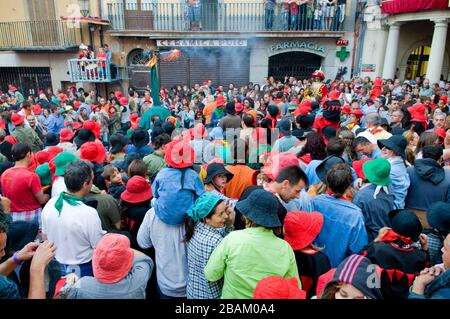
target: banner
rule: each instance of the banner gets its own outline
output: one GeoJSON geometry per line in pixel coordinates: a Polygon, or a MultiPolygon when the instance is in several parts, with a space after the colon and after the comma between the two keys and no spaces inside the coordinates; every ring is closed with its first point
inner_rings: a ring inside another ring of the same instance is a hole
{"type": "Polygon", "coordinates": [[[416,12],[426,10],[448,9],[450,4],[448,0],[382,0],[382,14],[392,14],[408,12],[416,12]]]}

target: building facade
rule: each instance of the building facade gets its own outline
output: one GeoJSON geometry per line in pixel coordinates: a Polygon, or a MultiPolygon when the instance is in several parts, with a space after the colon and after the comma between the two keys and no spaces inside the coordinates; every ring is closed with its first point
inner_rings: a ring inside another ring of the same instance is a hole
{"type": "MultiPolygon", "coordinates": [[[[78,57],[80,44],[90,45],[94,48],[98,48],[102,41],[102,29],[110,23],[99,18],[92,18],[101,16],[101,8],[98,1],[94,0],[79,1],[75,0],[20,0],[14,1],[0,0],[0,61],[0,90],[7,91],[8,84],[14,84],[25,94],[36,94],[40,90],[44,90],[50,87],[55,90],[64,89],[71,85],[76,84],[71,82],[68,65],[68,60],[78,57]]],[[[84,85],[78,82],[78,86],[84,85]]]]}
{"type": "Polygon", "coordinates": [[[104,12],[108,13],[104,18],[111,22],[111,28],[105,33],[106,39],[115,54],[114,61],[123,67],[128,67],[129,80],[124,82],[124,86],[128,85],[138,89],[143,89],[149,85],[150,76],[145,64],[146,50],[156,48],[162,56],[174,49],[179,50],[181,55],[178,59],[167,61],[161,58],[158,65],[161,85],[165,87],[200,84],[204,81],[212,80],[215,85],[245,85],[250,81],[254,83],[262,83],[264,78],[270,76],[281,79],[288,75],[307,79],[315,69],[322,68],[328,78],[334,79],[338,74],[346,79],[350,78],[354,61],[355,43],[355,22],[356,0],[340,0],[329,10],[322,6],[323,2],[316,0],[307,1],[293,9],[288,7],[287,2],[276,1],[272,13],[268,11],[264,0],[201,0],[198,12],[198,20],[193,15],[192,1],[176,0],[168,1],[146,0],[111,0],[106,2],[104,12]],[[333,18],[326,17],[325,10],[332,12],[333,18]]]}
{"type": "Polygon", "coordinates": [[[409,80],[414,79],[418,76],[429,78],[432,83],[436,83],[442,80],[446,81],[450,80],[450,36],[447,31],[450,18],[449,1],[443,0],[421,1],[423,0],[385,1],[368,0],[364,12],[365,34],[361,47],[362,53],[357,68],[361,76],[392,78],[397,77],[402,80],[409,80]]]}

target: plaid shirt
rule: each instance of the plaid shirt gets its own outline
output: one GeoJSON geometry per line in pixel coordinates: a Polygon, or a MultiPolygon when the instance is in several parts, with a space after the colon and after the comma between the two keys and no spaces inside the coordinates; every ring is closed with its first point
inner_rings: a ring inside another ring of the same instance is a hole
{"type": "Polygon", "coordinates": [[[443,238],[432,233],[428,234],[428,251],[431,265],[434,266],[434,265],[442,263],[442,254],[441,249],[443,245],[443,238]]]}
{"type": "Polygon", "coordinates": [[[213,251],[221,241],[231,230],[230,228],[214,228],[202,222],[198,222],[195,226],[194,234],[187,245],[188,269],[187,296],[188,299],[220,299],[223,283],[223,279],[216,282],[210,282],[205,278],[204,269],[210,256],[213,251]]]}
{"type": "Polygon", "coordinates": [[[13,222],[19,221],[23,221],[32,222],[38,224],[40,229],[41,229],[41,216],[42,208],[38,208],[38,209],[30,211],[15,212],[11,212],[10,215],[12,218],[13,222]]]}

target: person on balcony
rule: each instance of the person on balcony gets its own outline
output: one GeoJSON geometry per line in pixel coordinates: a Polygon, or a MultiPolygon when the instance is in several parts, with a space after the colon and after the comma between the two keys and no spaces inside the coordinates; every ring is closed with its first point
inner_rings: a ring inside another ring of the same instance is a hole
{"type": "MultiPolygon", "coordinates": [[[[98,61],[99,59],[98,66],[98,75],[100,80],[106,80],[107,78],[107,72],[106,70],[108,58],[106,52],[105,52],[103,47],[100,47],[97,56],[98,61]]],[[[108,65],[109,67],[109,62],[108,65]]]]}
{"type": "Polygon", "coordinates": [[[276,0],[266,0],[264,1],[265,17],[265,27],[266,31],[272,31],[273,24],[274,18],[274,14],[275,4],[276,0]]]}
{"type": "Polygon", "coordinates": [[[325,0],[325,8],[324,12],[325,24],[325,30],[333,30],[333,23],[335,15],[336,8],[336,4],[337,0],[325,0]]]}
{"type": "Polygon", "coordinates": [[[299,8],[298,3],[299,5],[300,1],[294,0],[289,0],[290,18],[290,30],[298,30],[299,28],[298,22],[299,12],[299,8]]]}
{"type": "Polygon", "coordinates": [[[289,30],[289,20],[290,6],[289,1],[286,0],[282,2],[281,12],[282,26],[282,30],[289,30]]]}
{"type": "Polygon", "coordinates": [[[187,0],[188,12],[190,24],[190,30],[193,31],[197,31],[202,29],[201,22],[201,0],[187,0]]]}

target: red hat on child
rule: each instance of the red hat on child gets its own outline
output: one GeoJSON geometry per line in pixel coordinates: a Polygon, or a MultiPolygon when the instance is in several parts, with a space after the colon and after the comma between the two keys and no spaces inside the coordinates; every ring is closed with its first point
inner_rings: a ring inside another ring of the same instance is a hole
{"type": "Polygon", "coordinates": [[[146,179],[141,176],[135,175],[127,182],[126,189],[121,195],[121,199],[129,203],[139,203],[144,202],[148,200],[152,197],[152,191],[151,187],[149,183],[146,179]]]}
{"type": "Polygon", "coordinates": [[[72,130],[65,128],[60,131],[60,142],[68,142],[73,138],[75,134],[72,130]]]}

